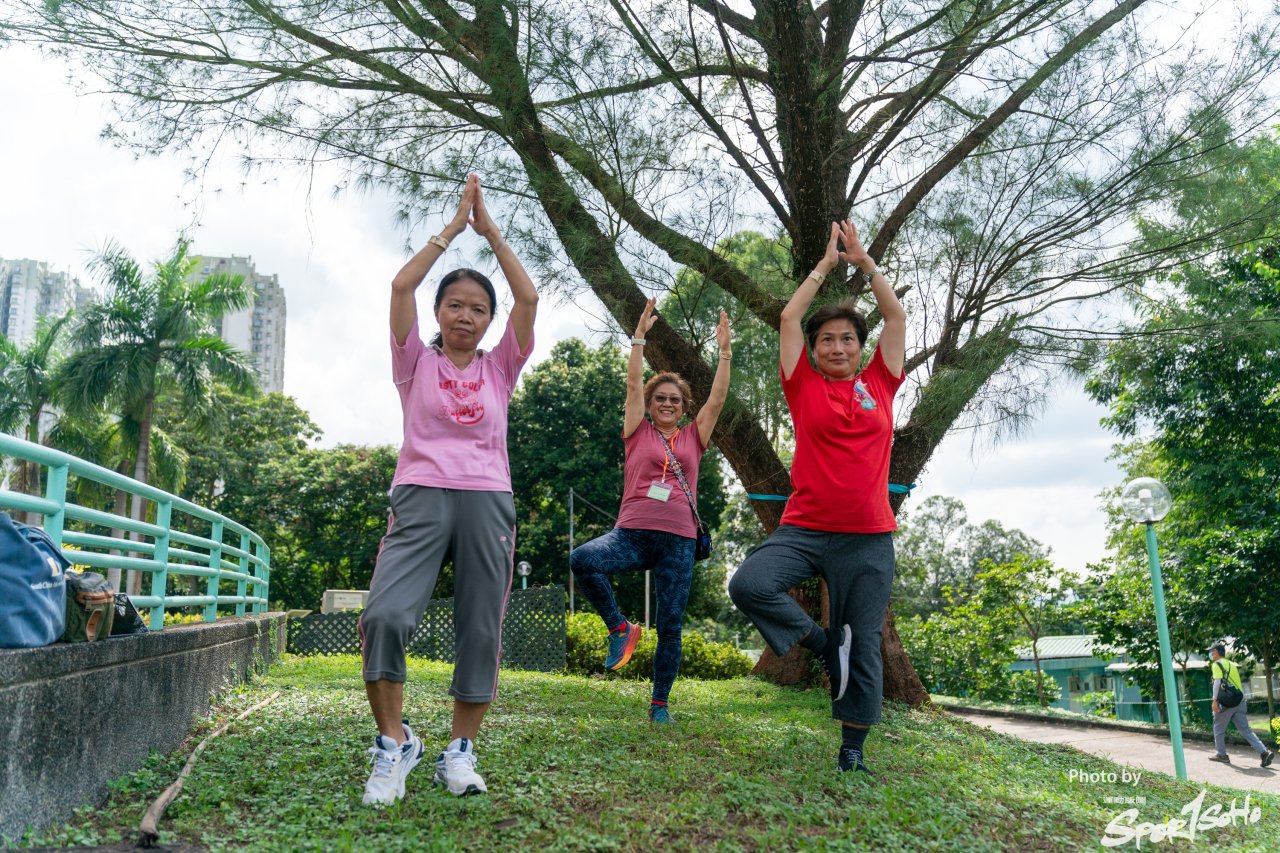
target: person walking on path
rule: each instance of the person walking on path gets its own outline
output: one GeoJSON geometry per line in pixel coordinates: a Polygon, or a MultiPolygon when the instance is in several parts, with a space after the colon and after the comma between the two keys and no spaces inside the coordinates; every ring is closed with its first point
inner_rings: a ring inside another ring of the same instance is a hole
{"type": "Polygon", "coordinates": [[[469,175],[454,219],[403,267],[392,282],[390,324],[393,378],[402,402],[404,437],[390,495],[391,515],[371,582],[368,600],[359,621],[366,690],[378,731],[371,753],[374,765],[362,800],[367,804],[390,804],[404,796],[406,777],[423,756],[424,746],[402,716],[407,644],[422,617],[447,554],[451,554],[455,573],[456,662],[449,694],[454,698],[450,741],[437,760],[434,781],[458,796],[488,791],[477,769],[474,739],[497,690],[502,623],[511,587],[515,532],[515,516],[507,448],[507,409],[519,373],[531,353],[538,296],[533,283],[487,211],[477,176],[469,175]],[[468,225],[488,242],[511,289],[514,304],[500,340],[491,351],[477,349],[496,313],[496,293],[489,279],[475,270],[459,269],[444,275],[435,293],[434,310],[439,330],[428,347],[420,340],[416,290],[446,248],[468,225]]]}
{"type": "Polygon", "coordinates": [[[1221,642],[1210,647],[1211,670],[1213,677],[1212,690],[1213,730],[1216,754],[1210,757],[1211,761],[1230,763],[1230,758],[1226,751],[1225,736],[1228,726],[1233,723],[1239,733],[1260,756],[1262,768],[1270,766],[1274,758],[1274,752],[1267,749],[1249,725],[1246,710],[1246,702],[1242,695],[1242,681],[1237,664],[1225,658],[1225,646],[1221,642]],[[1225,706],[1218,700],[1225,699],[1224,693],[1231,692],[1230,687],[1241,694],[1231,705],[1225,706]]]}
{"type": "Polygon", "coordinates": [[[892,532],[897,524],[888,500],[888,476],[893,429],[892,399],[903,381],[906,315],[891,285],[861,244],[852,222],[833,223],[826,251],[816,268],[802,281],[782,313],[780,328],[780,366],[783,390],[793,421],[796,440],[791,476],[793,490],[777,531],[749,554],[730,582],[729,593],[736,606],[751,618],[775,654],[784,655],[797,641],[818,656],[831,680],[832,716],[842,724],[842,739],[836,762],[838,771],[867,771],[863,759],[867,731],[882,718],[881,634],[895,565],[892,532]],[[822,306],[802,325],[802,319],[824,280],[841,262],[856,266],[868,278],[883,324],[875,352],[864,369],[861,359],[867,336],[866,318],[849,301],[822,306]],[[815,575],[824,577],[830,594],[829,630],[822,629],[786,591],[815,575]]]}
{"type": "Polygon", "coordinates": [[[622,433],[625,451],[623,496],[615,529],[571,551],[571,568],[580,588],[609,628],[606,669],[616,671],[627,665],[642,634],[642,627],[625,619],[618,606],[608,576],[624,572],[652,570],[656,581],[658,638],[653,661],[653,687],[648,717],[655,723],[671,723],[667,702],[681,663],[683,622],[692,580],[697,532],[696,491],[700,460],[707,448],[728,394],[732,353],[728,317],[722,310],[715,332],[719,353],[718,365],[708,397],[691,424],[681,425],[682,417],[692,408],[692,396],[687,382],[674,372],[661,372],[642,384],[645,336],[656,321],[654,298],[648,299],[631,342],[622,433]]]}

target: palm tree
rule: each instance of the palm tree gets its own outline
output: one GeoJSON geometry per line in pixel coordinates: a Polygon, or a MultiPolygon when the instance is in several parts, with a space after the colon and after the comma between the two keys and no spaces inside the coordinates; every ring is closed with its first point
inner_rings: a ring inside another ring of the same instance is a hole
{"type": "MultiPolygon", "coordinates": [[[[33,443],[42,443],[41,424],[42,415],[52,413],[51,406],[57,394],[58,370],[61,353],[58,343],[59,335],[73,315],[69,312],[58,318],[40,318],[34,340],[21,349],[0,335],[0,431],[18,435],[33,443]]],[[[26,494],[41,493],[40,467],[36,462],[18,465],[16,490],[26,494]]]]}
{"type": "MultiPolygon", "coordinates": [[[[214,403],[213,384],[215,379],[244,392],[257,385],[250,358],[217,336],[216,323],[220,316],[249,306],[253,292],[240,276],[216,274],[194,283],[191,279],[200,261],[189,254],[189,241],[180,238],[171,257],[154,265],[151,276],[145,277],[139,264],[119,246],[110,245],[90,264],[107,285],[107,298],[82,310],[72,337],[75,350],[62,364],[62,398],[70,412],[85,412],[103,407],[138,426],[133,478],[149,483],[154,411],[157,395],[167,390],[180,395],[187,410],[198,418],[211,412],[214,403]]],[[[131,503],[130,518],[142,520],[144,500],[135,494],[131,503]]]]}

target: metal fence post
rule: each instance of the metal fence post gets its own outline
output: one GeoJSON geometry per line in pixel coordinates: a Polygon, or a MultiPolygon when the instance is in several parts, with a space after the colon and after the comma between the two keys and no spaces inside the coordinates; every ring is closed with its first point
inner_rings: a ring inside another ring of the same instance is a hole
{"type": "MultiPolygon", "coordinates": [[[[245,553],[240,558],[240,572],[245,575],[252,574],[253,566],[249,556],[252,545],[250,538],[246,533],[241,535],[240,550],[245,553]]],[[[245,606],[244,599],[247,589],[247,582],[243,577],[237,580],[237,595],[239,599],[236,605],[235,616],[245,616],[245,606]]]]}
{"type": "Polygon", "coordinates": [[[256,598],[265,599],[261,602],[256,602],[253,606],[253,614],[266,612],[268,605],[265,600],[268,594],[269,552],[265,544],[255,542],[253,546],[253,553],[263,562],[255,564],[253,573],[255,578],[259,579],[262,583],[254,584],[253,593],[256,598]]]}
{"type": "Polygon", "coordinates": [[[166,597],[169,539],[172,509],[172,502],[167,500],[157,503],[156,524],[161,530],[155,541],[155,550],[153,560],[157,567],[152,574],[151,595],[161,599],[161,603],[150,611],[149,627],[153,630],[162,630],[164,622],[164,601],[166,597]]]}
{"type": "Polygon", "coordinates": [[[210,577],[206,585],[206,595],[211,596],[214,600],[204,607],[203,615],[204,621],[209,622],[216,621],[217,613],[217,601],[220,585],[220,580],[223,534],[223,521],[215,520],[212,524],[210,538],[215,544],[210,552],[209,563],[210,568],[216,573],[210,577]]]}
{"type": "Polygon", "coordinates": [[[63,534],[65,522],[65,503],[69,469],[67,465],[50,466],[46,490],[46,499],[56,503],[58,508],[55,513],[45,516],[43,528],[53,541],[55,546],[61,549],[63,542],[63,534]]]}

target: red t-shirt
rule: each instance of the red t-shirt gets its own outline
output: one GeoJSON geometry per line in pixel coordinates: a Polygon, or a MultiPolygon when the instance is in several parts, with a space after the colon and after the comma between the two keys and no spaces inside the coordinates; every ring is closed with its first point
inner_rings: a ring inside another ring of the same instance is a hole
{"type": "Polygon", "coordinates": [[[780,523],[829,532],[876,533],[896,530],[896,520],[889,504],[887,487],[893,431],[892,401],[904,378],[892,376],[877,349],[868,365],[853,380],[829,381],[811,365],[806,353],[802,353],[790,379],[783,378],[782,385],[795,428],[796,446],[791,472],[793,490],[780,523]]]}
{"type": "MultiPolygon", "coordinates": [[[[624,491],[616,527],[663,531],[689,538],[696,537],[696,529],[688,500],[667,460],[661,436],[646,417],[625,440],[624,491]],[[664,502],[649,495],[656,483],[658,494],[667,494],[664,502]]],[[[696,423],[691,422],[678,431],[671,443],[695,500],[700,459],[707,448],[702,444],[696,423]]]]}

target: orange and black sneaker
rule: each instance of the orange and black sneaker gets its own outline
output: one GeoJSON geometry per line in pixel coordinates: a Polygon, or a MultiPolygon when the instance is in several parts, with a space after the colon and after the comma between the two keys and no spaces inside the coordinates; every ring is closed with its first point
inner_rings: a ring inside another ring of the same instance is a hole
{"type": "Polygon", "coordinates": [[[621,627],[611,632],[609,636],[609,652],[605,662],[605,670],[614,671],[619,670],[629,662],[639,641],[643,630],[641,626],[627,621],[621,627]]]}

